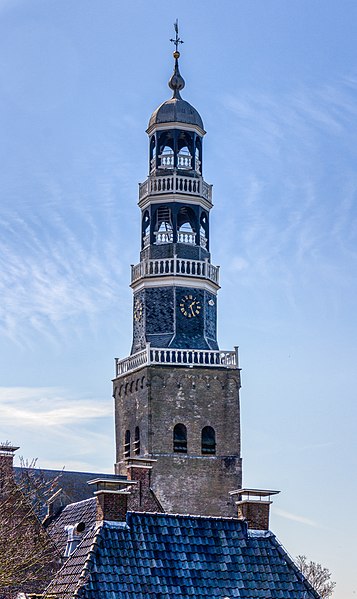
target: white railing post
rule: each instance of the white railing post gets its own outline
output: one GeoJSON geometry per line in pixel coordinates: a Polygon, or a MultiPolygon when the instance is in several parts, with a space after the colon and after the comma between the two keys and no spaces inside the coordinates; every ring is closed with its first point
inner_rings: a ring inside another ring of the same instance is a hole
{"type": "Polygon", "coordinates": [[[149,342],[147,343],[146,344],[146,364],[149,365],[151,364],[150,347],[150,342],[149,342]]]}
{"type": "Polygon", "coordinates": [[[238,355],[239,346],[234,346],[235,356],[235,365],[238,369],[239,367],[239,353],[238,355]]]}
{"type": "MultiPolygon", "coordinates": [[[[171,258],[163,260],[161,259],[146,259],[135,265],[131,265],[131,281],[132,283],[143,277],[152,277],[166,275],[182,275],[192,277],[196,277],[205,278],[219,285],[219,268],[211,264],[206,257],[204,261],[179,258],[176,254],[171,258]]],[[[159,244],[164,243],[168,243],[172,236],[172,232],[168,231],[156,232],[156,237],[159,244]]],[[[186,235],[191,236],[191,233],[180,234],[179,240],[184,239],[186,235]]]]}

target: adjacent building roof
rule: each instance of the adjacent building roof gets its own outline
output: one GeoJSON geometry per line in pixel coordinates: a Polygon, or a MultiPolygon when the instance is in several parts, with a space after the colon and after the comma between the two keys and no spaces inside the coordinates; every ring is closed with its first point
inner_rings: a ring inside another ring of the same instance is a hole
{"type": "Polygon", "coordinates": [[[93,525],[77,549],[60,570],[48,588],[46,597],[100,599],[159,599],[198,597],[204,598],[287,599],[318,599],[318,595],[308,583],[272,533],[268,531],[248,531],[246,522],[235,519],[128,512],[126,522],[103,522],[93,525]]]}
{"type": "Polygon", "coordinates": [[[96,521],[96,499],[93,495],[91,498],[75,503],[69,505],[64,508],[58,517],[52,520],[48,527],[48,531],[60,553],[63,557],[67,541],[68,536],[65,527],[74,525],[80,522],[84,522],[87,532],[92,529],[96,521]]]}

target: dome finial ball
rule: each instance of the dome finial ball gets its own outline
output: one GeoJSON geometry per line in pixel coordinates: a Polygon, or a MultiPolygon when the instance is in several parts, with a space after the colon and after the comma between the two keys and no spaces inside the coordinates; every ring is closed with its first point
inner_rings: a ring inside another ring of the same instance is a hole
{"type": "Polygon", "coordinates": [[[176,50],[176,51],[173,52],[173,56],[176,60],[177,59],[180,57],[180,52],[176,50]]]}

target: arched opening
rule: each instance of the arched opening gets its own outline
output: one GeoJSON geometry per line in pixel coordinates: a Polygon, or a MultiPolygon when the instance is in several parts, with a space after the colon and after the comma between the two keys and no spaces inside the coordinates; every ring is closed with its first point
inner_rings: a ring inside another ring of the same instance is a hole
{"type": "Polygon", "coordinates": [[[171,243],[173,240],[173,232],[172,217],[171,208],[165,206],[159,206],[156,212],[155,240],[155,244],[171,243]]]}
{"type": "Polygon", "coordinates": [[[188,207],[182,207],[179,211],[177,218],[177,241],[180,243],[186,243],[195,244],[196,230],[195,215],[192,209],[188,207]]]}
{"type": "Polygon", "coordinates": [[[126,430],[125,434],[124,449],[124,456],[125,458],[130,457],[130,453],[131,449],[130,444],[131,446],[131,437],[130,430],[126,430]]]}
{"type": "Polygon", "coordinates": [[[208,215],[204,212],[202,212],[200,219],[200,245],[203,247],[208,249],[209,234],[208,221],[208,215]]]}
{"type": "Polygon", "coordinates": [[[156,167],[156,143],[155,136],[153,135],[150,140],[150,171],[154,171],[156,167]]]}
{"type": "Polygon", "coordinates": [[[147,247],[150,243],[150,218],[149,211],[146,210],[143,215],[142,220],[142,248],[143,248],[147,247]]]}
{"type": "Polygon", "coordinates": [[[201,138],[197,137],[196,137],[195,158],[195,169],[198,174],[201,174],[202,160],[202,142],[201,138]]]}
{"type": "Polygon", "coordinates": [[[187,453],[187,430],[185,425],[181,423],[175,425],[173,432],[173,451],[179,453],[187,453]]]}
{"type": "Polygon", "coordinates": [[[134,454],[136,455],[140,455],[140,430],[138,426],[136,426],[135,431],[134,450],[134,454]]]}
{"type": "Polygon", "coordinates": [[[216,448],[215,431],[211,426],[207,426],[202,429],[201,442],[201,451],[203,455],[211,455],[216,453],[216,448]]]}
{"type": "Polygon", "coordinates": [[[173,169],[174,167],[174,153],[171,147],[169,146],[164,146],[164,147],[161,152],[160,157],[161,160],[159,168],[166,169],[173,169]]]}
{"type": "Polygon", "coordinates": [[[180,150],[177,157],[177,168],[181,170],[189,170],[192,168],[191,165],[192,157],[188,147],[184,145],[180,150]]]}

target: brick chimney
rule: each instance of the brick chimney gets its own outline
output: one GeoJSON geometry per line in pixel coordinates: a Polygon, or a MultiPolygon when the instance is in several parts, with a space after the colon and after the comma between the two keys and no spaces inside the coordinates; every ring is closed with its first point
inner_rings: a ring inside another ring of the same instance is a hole
{"type": "Polygon", "coordinates": [[[11,445],[9,441],[0,444],[0,490],[7,484],[14,482],[14,474],[13,465],[14,453],[20,448],[11,445]]]}
{"type": "Polygon", "coordinates": [[[238,513],[238,519],[247,521],[249,529],[262,530],[269,530],[269,526],[270,506],[272,502],[270,497],[279,493],[280,491],[253,489],[239,489],[229,493],[233,498],[238,497],[236,502],[238,513]]]}
{"type": "Polygon", "coordinates": [[[129,481],[138,483],[133,489],[128,503],[130,511],[164,512],[164,511],[154,492],[151,490],[151,473],[153,466],[157,460],[149,458],[135,457],[131,457],[126,460],[127,476],[129,481]]]}
{"type": "Polygon", "coordinates": [[[88,484],[97,486],[94,494],[96,497],[96,521],[112,521],[123,522],[126,520],[126,516],[128,509],[128,498],[130,494],[129,486],[137,484],[133,481],[131,481],[121,478],[115,479],[95,479],[87,482],[88,484]]]}

